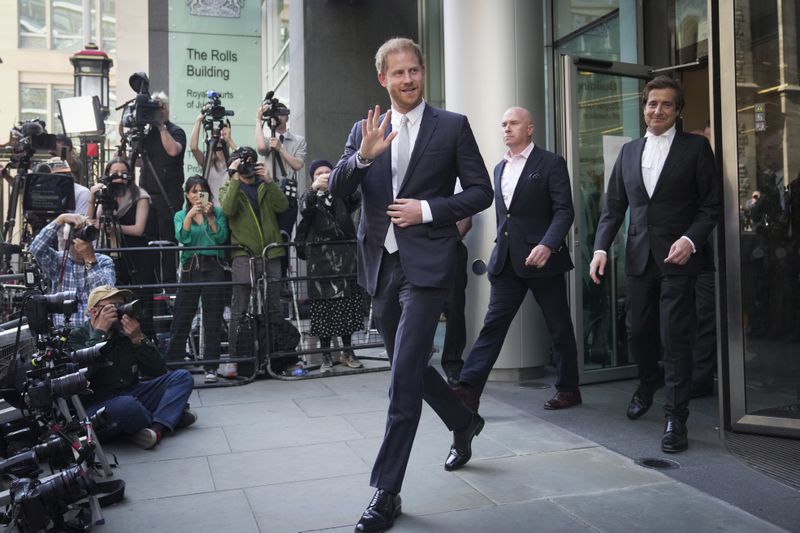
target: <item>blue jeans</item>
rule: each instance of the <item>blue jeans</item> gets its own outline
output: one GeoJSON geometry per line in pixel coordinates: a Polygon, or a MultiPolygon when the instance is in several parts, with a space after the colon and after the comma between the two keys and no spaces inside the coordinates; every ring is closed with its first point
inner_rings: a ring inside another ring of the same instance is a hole
{"type": "Polygon", "coordinates": [[[160,423],[173,431],[183,412],[189,396],[193,390],[194,382],[191,374],[186,369],[178,369],[158,377],[139,383],[123,393],[85,408],[89,417],[105,406],[109,424],[107,429],[98,432],[98,437],[101,441],[110,440],[123,434],[130,435],[143,428],[149,427],[154,423],[160,423]]]}

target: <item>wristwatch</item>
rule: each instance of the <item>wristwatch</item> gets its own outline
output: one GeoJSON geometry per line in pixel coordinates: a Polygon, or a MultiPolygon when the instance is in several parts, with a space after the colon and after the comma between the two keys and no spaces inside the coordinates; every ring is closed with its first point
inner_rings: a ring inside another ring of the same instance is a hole
{"type": "Polygon", "coordinates": [[[373,163],[374,159],[370,159],[363,157],[360,153],[360,151],[357,151],[356,155],[358,163],[362,165],[369,165],[373,163]]]}
{"type": "Polygon", "coordinates": [[[97,266],[97,262],[96,260],[94,261],[88,261],[84,262],[84,267],[85,265],[86,270],[91,270],[96,264],[97,266]]]}

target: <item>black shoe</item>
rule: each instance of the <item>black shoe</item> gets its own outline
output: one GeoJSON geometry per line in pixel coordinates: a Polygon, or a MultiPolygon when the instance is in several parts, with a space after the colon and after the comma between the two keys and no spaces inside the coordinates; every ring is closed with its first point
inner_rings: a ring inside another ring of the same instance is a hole
{"type": "Polygon", "coordinates": [[[401,499],[399,494],[395,495],[382,489],[378,489],[364,512],[355,527],[355,531],[359,533],[368,532],[379,532],[384,531],[392,527],[395,519],[401,512],[401,499]]]}
{"type": "Polygon", "coordinates": [[[485,420],[476,413],[473,413],[471,421],[465,429],[453,432],[454,440],[444,465],[445,470],[452,471],[460,468],[466,464],[471,458],[472,453],[471,444],[473,438],[479,434],[485,425],[485,420]]]}
{"type": "Polygon", "coordinates": [[[653,402],[653,395],[645,393],[639,388],[633,395],[628,406],[626,415],[629,419],[634,420],[639,418],[645,414],[650,408],[653,402]]]}
{"type": "Polygon", "coordinates": [[[688,447],[688,433],[685,423],[675,418],[666,418],[664,434],[662,438],[661,447],[662,451],[666,453],[675,453],[685,451],[688,447]]]}
{"type": "Polygon", "coordinates": [[[557,391],[553,398],[544,403],[544,408],[548,410],[553,410],[564,409],[579,405],[582,403],[582,398],[579,390],[573,391],[557,391]]]}

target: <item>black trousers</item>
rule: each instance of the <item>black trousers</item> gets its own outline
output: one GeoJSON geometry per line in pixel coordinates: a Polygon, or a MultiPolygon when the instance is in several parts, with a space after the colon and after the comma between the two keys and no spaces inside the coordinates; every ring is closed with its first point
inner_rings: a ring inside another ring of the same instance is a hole
{"type": "Polygon", "coordinates": [[[480,394],[488,379],[490,372],[498,357],[511,323],[523,302],[529,290],[541,308],[552,340],[552,348],[557,371],[556,388],[560,391],[578,391],[577,349],[567,294],[565,274],[535,278],[522,278],[515,273],[511,264],[511,259],[507,258],[503,271],[497,276],[490,276],[491,288],[489,306],[482,329],[461,371],[460,381],[467,384],[480,394]]]}
{"type": "Polygon", "coordinates": [[[441,365],[447,376],[457,378],[463,366],[462,356],[466,342],[465,295],[468,279],[467,272],[468,250],[462,241],[457,244],[457,264],[455,272],[453,286],[449,292],[443,311],[446,318],[446,326],[444,344],[441,359],[441,365]]]}
{"type": "Polygon", "coordinates": [[[695,294],[696,275],[675,276],[663,274],[651,254],[643,274],[639,276],[628,275],[626,301],[630,326],[628,337],[630,350],[637,363],[641,389],[647,393],[653,393],[660,383],[661,372],[658,366],[659,355],[663,352],[663,362],[666,399],[664,410],[666,416],[675,417],[685,422],[689,414],[688,406],[691,392],[693,357],[696,327],[695,294]]]}
{"type": "Polygon", "coordinates": [[[692,380],[693,386],[699,389],[709,389],[713,386],[713,382],[717,359],[716,307],[715,294],[715,271],[702,271],[697,278],[695,288],[697,323],[696,341],[693,353],[693,360],[694,364],[692,380]]]}
{"type": "MultiPolygon", "coordinates": [[[[204,348],[203,359],[216,359],[220,356],[223,313],[225,304],[223,288],[214,286],[191,287],[180,287],[177,291],[167,359],[171,361],[182,360],[185,353],[185,346],[200,299],[202,297],[203,312],[204,348]]],[[[223,282],[226,274],[218,257],[204,255],[195,255],[182,265],[180,283],[223,282]]],[[[205,365],[207,371],[215,369],[215,365],[205,365]]]]}
{"type": "Polygon", "coordinates": [[[438,321],[448,290],[439,288],[417,287],[408,282],[403,272],[398,253],[390,254],[384,252],[379,273],[378,289],[372,301],[376,323],[385,343],[391,363],[391,380],[385,435],[372,470],[371,485],[394,493],[400,492],[421,413],[423,398],[451,431],[465,428],[471,422],[471,414],[455,395],[442,377],[430,364],[430,352],[438,321]]]}

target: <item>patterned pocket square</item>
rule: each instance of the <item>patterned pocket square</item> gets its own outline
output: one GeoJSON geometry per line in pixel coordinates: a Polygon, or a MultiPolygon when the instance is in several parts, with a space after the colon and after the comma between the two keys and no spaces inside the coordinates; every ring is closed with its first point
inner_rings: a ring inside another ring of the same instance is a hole
{"type": "Polygon", "coordinates": [[[536,173],[532,173],[528,175],[528,179],[533,180],[539,179],[542,177],[541,173],[537,172],[536,173]]]}

